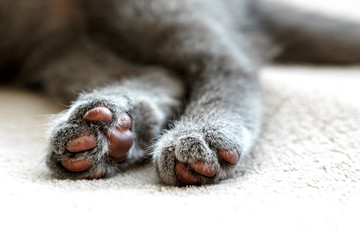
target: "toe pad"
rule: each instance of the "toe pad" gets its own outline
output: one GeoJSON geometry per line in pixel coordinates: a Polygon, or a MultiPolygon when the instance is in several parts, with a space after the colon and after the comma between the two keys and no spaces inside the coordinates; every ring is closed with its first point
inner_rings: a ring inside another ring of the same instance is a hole
{"type": "Polygon", "coordinates": [[[81,159],[79,160],[68,158],[61,161],[62,165],[68,170],[72,172],[80,172],[84,171],[88,169],[92,166],[92,161],[89,159],[81,159]]]}
{"type": "Polygon", "coordinates": [[[234,165],[239,161],[239,157],[238,153],[234,150],[221,150],[220,152],[219,150],[219,155],[221,156],[223,160],[233,165],[234,165]]]}
{"type": "Polygon", "coordinates": [[[113,113],[107,108],[105,107],[96,107],[85,113],[86,114],[82,117],[87,121],[92,122],[101,122],[103,121],[108,122],[112,120],[113,113]]]}

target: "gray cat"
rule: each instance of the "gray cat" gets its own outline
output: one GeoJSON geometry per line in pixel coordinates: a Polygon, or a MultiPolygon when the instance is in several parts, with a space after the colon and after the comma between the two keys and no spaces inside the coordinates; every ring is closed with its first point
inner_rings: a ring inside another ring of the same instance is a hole
{"type": "Polygon", "coordinates": [[[1,72],[5,79],[14,78],[18,84],[37,88],[64,104],[71,103],[70,108],[57,116],[51,131],[46,164],[56,178],[91,179],[111,176],[152,158],[157,173],[163,183],[173,185],[186,185],[214,183],[233,176],[236,165],[251,149],[260,131],[261,119],[261,100],[259,92],[258,75],[259,67],[268,60],[347,64],[360,62],[360,24],[304,13],[270,1],[244,0],[19,0],[0,0],[0,60],[1,72]]]}

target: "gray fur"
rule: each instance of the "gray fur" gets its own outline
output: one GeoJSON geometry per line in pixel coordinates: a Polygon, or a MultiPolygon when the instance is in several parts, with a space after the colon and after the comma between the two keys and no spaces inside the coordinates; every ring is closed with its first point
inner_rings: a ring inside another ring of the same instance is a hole
{"type": "Polygon", "coordinates": [[[101,0],[28,0],[0,0],[0,21],[4,27],[0,28],[0,34],[8,37],[0,41],[0,64],[3,69],[16,69],[16,80],[20,84],[41,86],[45,93],[63,103],[73,102],[68,110],[58,116],[53,125],[50,136],[47,164],[55,177],[77,179],[90,177],[103,170],[109,176],[135,165],[150,155],[162,182],[175,185],[181,185],[174,172],[176,162],[189,163],[199,160],[214,164],[218,170],[216,176],[209,178],[201,176],[201,183],[214,183],[234,175],[234,166],[224,163],[218,154],[218,150],[235,150],[242,158],[250,151],[260,131],[261,119],[261,100],[258,83],[258,70],[262,64],[272,58],[288,61],[300,61],[350,63],[360,62],[360,25],[352,23],[304,13],[268,1],[252,0],[101,0]],[[135,142],[125,164],[116,164],[106,159],[108,144],[101,131],[107,129],[111,131],[115,126],[115,121],[105,124],[88,124],[81,118],[86,111],[99,104],[106,106],[114,113],[114,119],[125,111],[132,117],[135,142]],[[90,169],[81,173],[73,173],[66,170],[60,164],[62,157],[70,155],[64,148],[67,142],[85,131],[97,136],[98,147],[71,157],[91,157],[95,162],[90,169]],[[161,135],[161,130],[169,123],[168,128],[161,135]],[[88,91],[78,96],[84,90],[88,91]]]}

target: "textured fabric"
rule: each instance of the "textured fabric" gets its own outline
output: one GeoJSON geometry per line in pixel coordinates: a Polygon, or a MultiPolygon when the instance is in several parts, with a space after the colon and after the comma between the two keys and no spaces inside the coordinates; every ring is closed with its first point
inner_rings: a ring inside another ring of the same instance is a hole
{"type": "MultiPolygon", "coordinates": [[[[0,88],[0,223],[3,239],[41,239],[107,238],[130,239],[139,237],[167,239],[218,237],[222,239],[244,239],[263,238],[298,239],[313,238],[358,239],[360,235],[358,230],[360,211],[360,96],[360,67],[350,67],[270,66],[261,73],[265,107],[263,132],[252,154],[239,166],[237,178],[225,181],[217,185],[197,187],[171,187],[160,185],[151,166],[143,167],[126,172],[109,179],[72,181],[51,179],[43,163],[47,120],[47,115],[57,112],[63,108],[41,96],[23,91],[0,88]]],[[[355,1],[348,0],[343,2],[359,6],[355,1]]]]}

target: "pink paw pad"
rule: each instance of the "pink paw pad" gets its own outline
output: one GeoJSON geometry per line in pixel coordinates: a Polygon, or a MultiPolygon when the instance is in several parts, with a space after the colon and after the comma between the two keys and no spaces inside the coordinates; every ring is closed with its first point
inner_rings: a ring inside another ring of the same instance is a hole
{"type": "Polygon", "coordinates": [[[64,167],[68,170],[74,172],[80,172],[84,171],[88,169],[92,166],[92,160],[88,159],[77,159],[67,158],[61,161],[61,162],[64,167]]]}
{"type": "Polygon", "coordinates": [[[131,120],[130,118],[127,114],[123,113],[119,120],[119,123],[115,130],[110,132],[107,136],[107,138],[109,142],[109,155],[114,158],[115,161],[121,162],[125,160],[129,151],[133,144],[133,135],[131,131],[130,132],[131,124],[131,120]]]}
{"type": "Polygon", "coordinates": [[[217,172],[217,168],[213,165],[205,162],[197,161],[199,162],[194,162],[190,164],[191,168],[198,173],[204,176],[209,177],[214,177],[217,172]]]}
{"type": "Polygon", "coordinates": [[[75,138],[71,140],[67,143],[66,148],[67,150],[73,153],[75,153],[92,149],[96,147],[97,145],[97,140],[95,136],[91,135],[84,135],[75,138]]]}
{"type": "Polygon", "coordinates": [[[220,149],[219,154],[223,160],[233,165],[235,165],[239,160],[239,153],[238,155],[237,151],[233,150],[221,150],[220,149]]]}
{"type": "Polygon", "coordinates": [[[189,170],[185,164],[181,163],[177,163],[175,167],[175,172],[178,179],[180,181],[185,184],[189,185],[193,185],[201,183],[200,182],[200,177],[194,174],[189,170]]]}
{"type": "Polygon", "coordinates": [[[86,121],[93,122],[108,122],[112,120],[113,115],[111,111],[106,107],[99,106],[92,109],[85,113],[83,117],[86,121]]]}
{"type": "MultiPolygon", "coordinates": [[[[118,124],[115,129],[104,132],[109,144],[109,149],[107,153],[114,161],[121,162],[126,160],[129,151],[133,144],[134,139],[131,130],[132,122],[130,116],[124,112],[118,119],[118,124]]],[[[95,148],[98,144],[97,138],[93,135],[88,134],[79,136],[69,141],[66,145],[66,149],[72,153],[77,153],[95,148]]],[[[106,107],[100,106],[92,109],[86,112],[83,117],[86,121],[93,122],[108,122],[113,120],[113,113],[106,107]]],[[[87,158],[83,159],[69,158],[64,158],[61,162],[64,168],[72,172],[82,172],[87,170],[93,165],[93,161],[87,158]]],[[[95,170],[89,178],[94,179],[100,178],[107,174],[105,170],[95,170]]]]}

